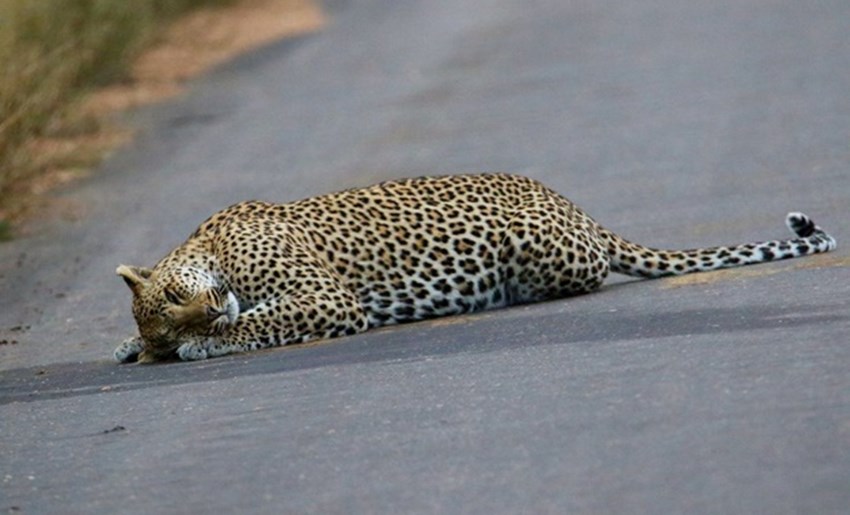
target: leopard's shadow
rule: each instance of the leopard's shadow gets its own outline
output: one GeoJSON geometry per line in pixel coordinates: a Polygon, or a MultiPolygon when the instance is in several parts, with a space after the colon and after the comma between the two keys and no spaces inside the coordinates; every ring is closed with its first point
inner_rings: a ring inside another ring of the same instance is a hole
{"type": "Polygon", "coordinates": [[[233,355],[199,362],[166,361],[153,365],[118,365],[110,361],[60,364],[4,371],[0,392],[0,405],[15,402],[27,402],[172,385],[213,381],[245,376],[286,373],[293,371],[351,364],[374,363],[398,364],[463,353],[483,353],[540,345],[600,345],[626,340],[655,339],[687,335],[691,336],[781,327],[787,328],[849,320],[850,316],[835,311],[834,306],[813,309],[808,313],[800,313],[798,309],[767,306],[682,310],[635,315],[619,312],[585,312],[579,317],[565,316],[560,307],[563,300],[509,308],[463,316],[440,318],[416,323],[385,327],[354,336],[233,355]]]}

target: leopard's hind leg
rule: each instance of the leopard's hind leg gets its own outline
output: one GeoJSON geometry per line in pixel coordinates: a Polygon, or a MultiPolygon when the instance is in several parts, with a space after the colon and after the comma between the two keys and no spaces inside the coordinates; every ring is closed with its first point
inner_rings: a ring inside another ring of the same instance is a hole
{"type": "Polygon", "coordinates": [[[533,302],[592,292],[601,286],[609,271],[609,260],[607,250],[597,231],[595,223],[580,213],[569,203],[555,199],[548,202],[535,201],[528,206],[517,210],[507,226],[500,256],[509,304],[533,302]]]}

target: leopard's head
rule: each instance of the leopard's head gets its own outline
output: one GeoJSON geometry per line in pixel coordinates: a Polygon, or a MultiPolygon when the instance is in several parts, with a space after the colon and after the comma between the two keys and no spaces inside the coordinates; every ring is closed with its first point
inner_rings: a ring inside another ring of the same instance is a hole
{"type": "Polygon", "coordinates": [[[207,271],[195,267],[179,266],[152,269],[122,265],[115,272],[122,277],[133,293],[133,312],[143,344],[143,350],[138,357],[138,362],[149,362],[172,357],[181,344],[223,334],[236,320],[239,314],[239,302],[228,287],[207,271]]]}

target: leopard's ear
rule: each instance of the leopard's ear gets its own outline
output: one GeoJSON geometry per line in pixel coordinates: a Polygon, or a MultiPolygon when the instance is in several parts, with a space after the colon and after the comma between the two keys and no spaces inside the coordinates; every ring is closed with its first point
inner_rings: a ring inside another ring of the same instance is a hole
{"type": "Polygon", "coordinates": [[[138,295],[149,282],[152,271],[150,268],[121,265],[116,270],[116,274],[122,277],[134,294],[138,295]]]}

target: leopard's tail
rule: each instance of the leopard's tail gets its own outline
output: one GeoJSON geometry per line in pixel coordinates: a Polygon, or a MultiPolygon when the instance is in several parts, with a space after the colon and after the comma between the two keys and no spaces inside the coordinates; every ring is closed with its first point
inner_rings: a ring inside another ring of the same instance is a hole
{"type": "Polygon", "coordinates": [[[803,213],[793,212],[786,216],[786,225],[797,236],[791,239],[706,248],[683,250],[657,250],[629,242],[608,230],[600,227],[600,236],[607,246],[611,271],[632,276],[652,278],[673,275],[679,275],[799,257],[833,250],[836,246],[835,240],[803,213]]]}

